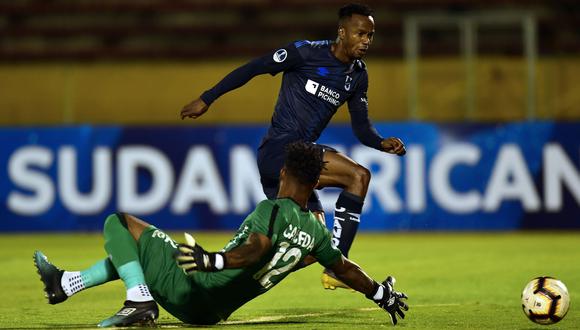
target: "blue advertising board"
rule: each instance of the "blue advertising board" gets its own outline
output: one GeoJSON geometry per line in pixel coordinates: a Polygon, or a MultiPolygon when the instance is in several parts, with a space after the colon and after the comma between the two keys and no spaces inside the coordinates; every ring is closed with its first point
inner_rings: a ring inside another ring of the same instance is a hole
{"type": "MultiPolygon", "coordinates": [[[[267,128],[263,126],[158,127],[112,126],[68,126],[64,127],[34,127],[0,128],[0,231],[39,231],[100,230],[105,217],[116,211],[130,212],[165,229],[236,229],[243,219],[263,197],[256,162],[256,150],[267,128]]],[[[448,124],[408,123],[376,124],[382,135],[399,137],[406,143],[408,152],[404,157],[393,156],[360,145],[347,125],[330,125],[318,141],[336,148],[372,171],[372,178],[361,220],[361,230],[512,230],[524,228],[580,228],[580,123],[523,122],[499,124],[448,124]]],[[[338,189],[325,189],[319,192],[330,224],[338,189]]]]}

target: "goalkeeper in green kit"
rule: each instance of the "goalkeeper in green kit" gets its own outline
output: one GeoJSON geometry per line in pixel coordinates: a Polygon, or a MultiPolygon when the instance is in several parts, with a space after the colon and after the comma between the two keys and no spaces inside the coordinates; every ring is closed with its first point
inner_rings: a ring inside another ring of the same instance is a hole
{"type": "Polygon", "coordinates": [[[316,261],[335,272],[338,278],[352,288],[364,294],[387,312],[393,324],[397,324],[397,317],[404,318],[404,311],[408,310],[406,295],[393,289],[394,279],[389,276],[381,285],[373,280],[356,264],[344,257],[331,243],[331,234],[306,207],[308,199],[318,181],[320,173],[324,166],[321,149],[312,144],[298,142],[288,145],[286,160],[280,174],[280,186],[277,200],[263,200],[241,225],[238,231],[221,252],[207,252],[186,233],[186,243],[178,244],[159,229],[131,215],[118,213],[109,216],[104,223],[105,249],[109,256],[84,271],[64,271],[55,266],[39,251],[34,252],[34,262],[43,283],[50,304],[61,303],[74,294],[88,288],[118,279],[123,281],[127,290],[127,297],[122,308],[113,316],[99,323],[99,327],[153,324],[159,315],[157,303],[181,321],[191,324],[213,324],[226,319],[238,308],[276,285],[292,272],[316,261]]]}

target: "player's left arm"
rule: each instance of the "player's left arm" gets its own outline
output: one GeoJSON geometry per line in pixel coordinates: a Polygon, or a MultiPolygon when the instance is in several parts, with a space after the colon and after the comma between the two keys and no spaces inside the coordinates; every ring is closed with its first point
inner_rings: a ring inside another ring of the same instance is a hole
{"type": "Polygon", "coordinates": [[[377,131],[371,122],[368,116],[368,100],[367,96],[368,84],[368,77],[365,71],[357,85],[355,92],[348,101],[348,106],[351,119],[351,125],[356,136],[362,144],[381,151],[401,156],[405,154],[406,150],[404,144],[400,138],[395,137],[383,138],[377,131]]]}
{"type": "Polygon", "coordinates": [[[186,243],[182,244],[178,244],[178,248],[176,252],[175,258],[179,267],[183,269],[188,275],[196,271],[211,272],[219,271],[224,269],[241,268],[255,264],[268,252],[271,246],[271,240],[265,235],[258,233],[251,233],[247,238],[245,243],[226,252],[208,252],[199,245],[195,241],[189,234],[185,235],[186,239],[186,243]]]}
{"type": "Polygon", "coordinates": [[[304,60],[293,42],[285,47],[256,58],[232,71],[213,87],[203,93],[196,99],[184,106],[181,111],[181,119],[188,118],[197,118],[207,112],[211,104],[222,95],[240,87],[244,85],[256,76],[268,73],[275,76],[277,73],[291,69],[301,64],[304,60]]]}

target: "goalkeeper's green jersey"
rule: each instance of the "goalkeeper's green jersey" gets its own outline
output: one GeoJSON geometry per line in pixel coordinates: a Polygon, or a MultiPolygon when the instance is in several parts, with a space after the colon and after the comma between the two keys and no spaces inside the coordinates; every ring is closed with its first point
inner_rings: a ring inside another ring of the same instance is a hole
{"type": "Polygon", "coordinates": [[[324,266],[330,266],[341,258],[341,252],[331,244],[331,234],[323,224],[316,219],[313,213],[301,207],[293,200],[288,197],[274,200],[265,200],[259,203],[254,211],[243,222],[235,235],[225,247],[223,251],[228,251],[244,243],[251,233],[258,233],[268,236],[271,240],[272,246],[270,251],[255,265],[240,269],[228,269],[213,273],[196,272],[192,279],[205,289],[211,308],[221,319],[226,319],[231,313],[250,300],[267,291],[285,278],[309,254],[313,256],[324,266]]]}

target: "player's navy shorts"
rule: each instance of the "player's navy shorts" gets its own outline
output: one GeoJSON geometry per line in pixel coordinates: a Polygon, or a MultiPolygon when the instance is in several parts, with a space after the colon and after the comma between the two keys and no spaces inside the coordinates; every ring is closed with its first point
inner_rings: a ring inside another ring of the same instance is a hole
{"type": "MultiPolygon", "coordinates": [[[[284,144],[271,142],[271,140],[261,145],[258,151],[258,166],[260,173],[260,179],[263,190],[268,199],[276,199],[279,188],[279,173],[284,164],[285,152],[285,146],[288,142],[284,144]]],[[[322,211],[324,210],[316,191],[313,191],[308,201],[308,209],[312,211],[322,211]]],[[[337,150],[326,145],[313,143],[317,147],[318,147],[321,153],[328,151],[333,152],[337,152],[337,150]]]]}

